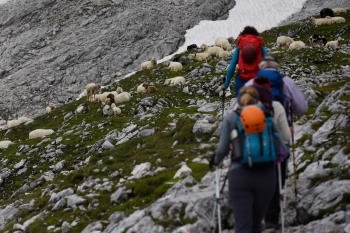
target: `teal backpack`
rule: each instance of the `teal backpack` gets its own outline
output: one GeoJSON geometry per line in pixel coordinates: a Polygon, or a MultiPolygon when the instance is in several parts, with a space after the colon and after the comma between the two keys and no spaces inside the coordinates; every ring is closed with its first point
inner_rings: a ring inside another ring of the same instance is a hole
{"type": "MultiPolygon", "coordinates": [[[[238,110],[236,110],[237,128],[231,132],[231,138],[237,141],[233,144],[234,148],[236,144],[236,146],[240,151],[239,155],[234,156],[235,160],[240,162],[241,164],[250,166],[252,168],[253,164],[270,162],[278,163],[283,161],[287,157],[288,153],[288,149],[282,140],[279,133],[276,125],[273,121],[273,116],[265,111],[264,105],[256,104],[254,105],[258,107],[263,111],[263,113],[265,116],[265,124],[266,126],[262,131],[255,129],[256,133],[247,133],[242,123],[241,114],[245,107],[238,110]]],[[[247,107],[252,105],[248,105],[247,107]]]]}

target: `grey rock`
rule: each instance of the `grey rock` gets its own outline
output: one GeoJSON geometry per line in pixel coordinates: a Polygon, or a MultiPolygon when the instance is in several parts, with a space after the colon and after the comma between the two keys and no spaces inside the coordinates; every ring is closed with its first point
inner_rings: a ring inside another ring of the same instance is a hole
{"type": "Polygon", "coordinates": [[[68,233],[71,229],[72,228],[70,223],[69,223],[66,221],[64,221],[61,226],[62,233],[68,233]]]}
{"type": "Polygon", "coordinates": [[[87,233],[96,232],[100,232],[103,228],[103,223],[102,225],[101,221],[97,221],[92,223],[91,223],[86,226],[81,233],[87,233]]]}
{"type": "Polygon", "coordinates": [[[62,208],[66,205],[66,201],[65,199],[61,199],[56,202],[51,210],[51,211],[55,212],[53,211],[57,211],[62,208]]]}
{"type": "Polygon", "coordinates": [[[102,148],[104,150],[110,150],[114,148],[114,145],[110,142],[106,140],[102,145],[101,149],[102,148]]]}
{"type": "Polygon", "coordinates": [[[64,197],[67,199],[67,207],[71,207],[84,204],[88,201],[87,200],[75,194],[72,195],[64,197]]]}

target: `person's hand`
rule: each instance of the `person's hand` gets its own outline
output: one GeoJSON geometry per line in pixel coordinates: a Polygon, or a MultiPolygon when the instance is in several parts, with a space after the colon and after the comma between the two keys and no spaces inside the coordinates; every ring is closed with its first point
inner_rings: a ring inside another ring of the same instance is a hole
{"type": "Polygon", "coordinates": [[[224,84],[222,84],[221,87],[222,90],[225,90],[224,84]]]}

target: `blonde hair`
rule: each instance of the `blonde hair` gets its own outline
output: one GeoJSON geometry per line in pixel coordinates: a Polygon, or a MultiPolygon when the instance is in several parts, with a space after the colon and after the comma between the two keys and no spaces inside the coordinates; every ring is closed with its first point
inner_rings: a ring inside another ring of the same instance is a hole
{"type": "Polygon", "coordinates": [[[255,104],[258,102],[259,94],[257,90],[252,86],[243,86],[239,91],[238,104],[241,106],[255,104]]]}

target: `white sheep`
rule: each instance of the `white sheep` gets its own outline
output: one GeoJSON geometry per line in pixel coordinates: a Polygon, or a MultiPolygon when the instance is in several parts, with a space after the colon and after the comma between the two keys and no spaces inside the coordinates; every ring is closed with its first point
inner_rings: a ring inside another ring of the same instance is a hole
{"type": "Polygon", "coordinates": [[[44,136],[50,135],[54,133],[55,132],[51,129],[38,129],[31,131],[29,134],[29,139],[32,139],[44,136]]]}
{"type": "Polygon", "coordinates": [[[346,19],[343,17],[341,17],[337,16],[339,17],[334,17],[326,16],[326,18],[330,19],[332,23],[346,23],[346,19]]]}
{"type": "Polygon", "coordinates": [[[91,102],[98,102],[100,99],[100,94],[95,94],[94,96],[90,96],[88,100],[91,102]]]}
{"type": "Polygon", "coordinates": [[[232,47],[229,41],[228,40],[228,39],[221,37],[219,37],[215,39],[215,45],[222,48],[223,49],[227,51],[233,50],[232,49],[232,47]]]}
{"type": "Polygon", "coordinates": [[[98,93],[101,88],[101,85],[100,84],[90,83],[88,85],[87,83],[85,90],[86,88],[87,94],[87,95],[88,100],[90,96],[94,96],[98,93]]]}
{"type": "Polygon", "coordinates": [[[114,114],[114,112],[110,105],[104,105],[103,110],[103,116],[109,116],[114,114]]]}
{"type": "Polygon", "coordinates": [[[114,113],[114,115],[118,115],[121,114],[121,109],[119,107],[115,107],[117,106],[113,103],[112,102],[111,107],[114,113]]]}
{"type": "Polygon", "coordinates": [[[48,104],[50,105],[46,107],[46,113],[49,113],[57,107],[53,104],[48,104]]]}
{"type": "Polygon", "coordinates": [[[219,53],[219,58],[221,59],[225,57],[230,56],[233,54],[234,50],[230,50],[232,51],[223,51],[219,53]]]}
{"type": "Polygon", "coordinates": [[[103,92],[103,93],[99,95],[99,101],[104,103],[106,100],[108,95],[112,93],[110,92],[103,92]]]}
{"type": "Polygon", "coordinates": [[[127,92],[122,92],[122,93],[115,95],[114,101],[116,104],[128,101],[131,99],[131,94],[127,92]]]}
{"type": "Polygon", "coordinates": [[[78,106],[76,110],[75,109],[75,114],[77,117],[77,115],[86,113],[90,111],[90,109],[88,103],[83,103],[82,105],[78,106]]]}
{"type": "Polygon", "coordinates": [[[145,83],[141,84],[137,87],[137,91],[135,92],[140,93],[146,92],[145,91],[145,89],[144,84],[145,83]]]}
{"type": "Polygon", "coordinates": [[[17,120],[11,120],[7,122],[7,128],[9,129],[13,127],[17,126],[21,123],[17,120]]]}
{"type": "Polygon", "coordinates": [[[22,117],[18,118],[18,120],[20,124],[31,120],[32,119],[30,119],[26,117],[22,117]]]}
{"type": "Polygon", "coordinates": [[[343,39],[339,37],[338,39],[334,41],[330,41],[325,44],[325,48],[326,47],[329,48],[327,47],[339,46],[341,41],[343,40],[343,39]]]}
{"type": "Polygon", "coordinates": [[[157,60],[154,56],[151,60],[152,61],[148,61],[141,63],[141,70],[148,69],[155,67],[157,64],[157,60]]]}
{"type": "Polygon", "coordinates": [[[319,18],[317,19],[313,17],[311,17],[311,19],[315,24],[316,26],[329,25],[333,24],[333,22],[328,18],[319,18]]]}
{"type": "Polygon", "coordinates": [[[223,51],[225,51],[220,47],[216,46],[208,47],[206,44],[202,44],[200,48],[204,51],[202,52],[206,52],[208,53],[213,57],[219,57],[219,53],[223,51]]]}
{"type": "Polygon", "coordinates": [[[208,62],[206,61],[210,60],[211,56],[209,53],[205,52],[203,53],[199,53],[189,54],[188,57],[189,59],[199,61],[204,61],[208,62]]]}
{"type": "Polygon", "coordinates": [[[186,81],[184,77],[182,76],[178,76],[173,78],[172,79],[170,85],[173,86],[173,85],[184,84],[186,81]]]}
{"type": "Polygon", "coordinates": [[[336,14],[343,13],[347,13],[347,10],[344,8],[336,8],[332,9],[335,15],[336,14]]]}
{"type": "Polygon", "coordinates": [[[183,67],[181,63],[179,62],[170,62],[169,67],[168,65],[168,69],[172,70],[173,71],[178,71],[182,70],[183,67]]]}
{"type": "Polygon", "coordinates": [[[295,41],[293,42],[289,45],[289,46],[288,50],[292,50],[300,48],[305,48],[305,43],[302,41],[295,41]]]}
{"type": "Polygon", "coordinates": [[[287,36],[279,36],[276,41],[277,47],[285,46],[289,46],[290,44],[294,42],[294,41],[291,37],[287,36]]]}
{"type": "Polygon", "coordinates": [[[121,87],[117,87],[116,92],[117,93],[119,94],[123,92],[123,89],[121,87]]]}
{"type": "Polygon", "coordinates": [[[9,140],[3,140],[5,141],[0,141],[0,149],[4,149],[9,147],[8,146],[12,144],[13,142],[9,140]]]}

